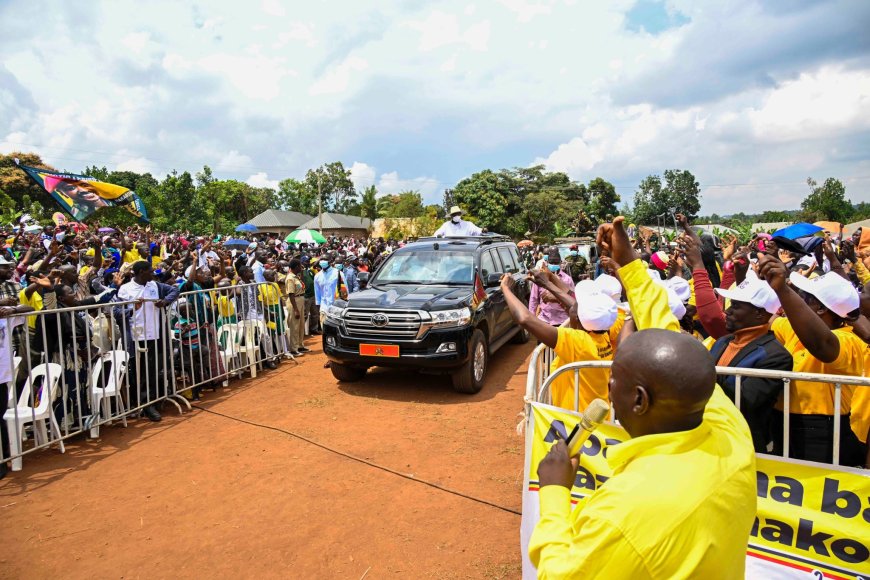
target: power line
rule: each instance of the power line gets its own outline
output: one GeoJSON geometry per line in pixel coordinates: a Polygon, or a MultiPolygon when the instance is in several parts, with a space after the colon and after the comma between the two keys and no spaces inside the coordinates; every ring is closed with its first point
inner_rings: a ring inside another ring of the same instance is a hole
{"type": "MultiPolygon", "coordinates": [[[[713,184],[701,184],[701,189],[724,188],[754,188],[778,186],[806,186],[806,181],[784,181],[780,182],[756,182],[713,184]]],[[[250,171],[253,175],[258,173],[285,175],[294,173],[286,168],[270,168],[251,166],[216,164],[213,169],[233,172],[250,171]]],[[[28,147],[38,150],[44,149],[62,151],[69,151],[86,154],[108,155],[115,158],[121,154],[104,151],[88,150],[66,147],[39,146],[32,144],[4,140],[0,142],[10,145],[28,147]]],[[[427,184],[434,185],[436,189],[447,189],[452,188],[466,177],[449,182],[445,182],[434,178],[424,177],[398,179],[397,181],[404,184],[419,185],[427,184]]],[[[166,158],[150,158],[146,159],[156,168],[155,173],[168,173],[178,170],[177,166],[159,165],[154,161],[160,161],[166,163],[174,163],[166,158]]],[[[90,158],[86,159],[52,156],[56,159],[94,165],[112,165],[104,160],[90,158]]],[[[366,185],[377,185],[383,178],[352,177],[350,178],[356,183],[366,185]]],[[[577,189],[578,185],[558,186],[549,186],[545,189],[551,191],[565,191],[577,189]]],[[[863,176],[846,176],[840,181],[861,181],[870,180],[870,175],[863,176]]],[[[638,190],[638,185],[624,185],[612,184],[616,190],[629,190],[634,191],[638,190]]],[[[182,165],[193,165],[191,162],[182,165]]]]}

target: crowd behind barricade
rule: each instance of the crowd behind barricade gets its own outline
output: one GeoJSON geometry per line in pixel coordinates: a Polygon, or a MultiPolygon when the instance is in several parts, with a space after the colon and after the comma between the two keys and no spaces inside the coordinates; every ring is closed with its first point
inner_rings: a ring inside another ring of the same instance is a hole
{"type": "MultiPolygon", "coordinates": [[[[626,277],[639,277],[665,289],[668,310],[679,322],[682,332],[702,342],[718,366],[775,371],[861,377],[870,375],[870,274],[861,229],[848,237],[837,232],[808,235],[799,228],[778,235],[758,234],[742,245],[734,235],[724,239],[692,229],[685,217],[676,215],[682,233],[673,241],[652,242],[649,236],[637,235],[631,241],[632,253],[616,257],[601,234],[614,227],[607,223],[599,227],[598,249],[600,258],[586,268],[572,268],[571,256],[561,257],[557,247],[532,246],[523,250],[534,286],[528,307],[512,294],[514,280],[505,276],[502,285],[515,321],[555,352],[551,372],[568,363],[613,359],[622,341],[640,327],[638,319],[648,315],[657,305],[643,304],[643,313],[627,302],[626,277]]],[[[867,442],[870,429],[870,388],[796,380],[789,381],[787,400],[782,378],[743,377],[738,386],[735,376],[720,376],[717,381],[732,400],[738,397],[757,452],[784,455],[786,417],[788,426],[788,457],[832,464],[835,432],[839,429],[839,465],[870,467],[867,442]]],[[[596,398],[609,400],[610,369],[587,369],[579,375],[579,398],[576,402],[573,372],[555,377],[549,390],[554,406],[583,410],[596,398]]]]}
{"type": "Polygon", "coordinates": [[[22,223],[0,230],[0,403],[3,413],[1,476],[5,474],[9,457],[20,454],[22,441],[32,436],[38,445],[98,426],[108,418],[118,419],[140,414],[152,421],[161,421],[161,406],[178,393],[190,401],[200,398],[203,388],[216,387],[251,366],[275,369],[282,359],[296,359],[308,352],[304,339],[321,333],[321,312],[335,300],[365,288],[367,273],[402,243],[382,240],[328,237],[323,244],[291,244],[269,234],[230,238],[194,236],[186,232],[159,233],[137,226],[123,230],[77,225],[37,228],[22,223]],[[108,398],[117,391],[116,411],[101,414],[100,405],[112,405],[108,398]]]}

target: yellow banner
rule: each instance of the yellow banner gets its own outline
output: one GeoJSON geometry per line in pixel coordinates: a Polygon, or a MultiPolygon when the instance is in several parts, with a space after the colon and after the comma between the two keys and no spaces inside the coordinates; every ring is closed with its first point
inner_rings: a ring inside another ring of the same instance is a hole
{"type": "MultiPolygon", "coordinates": [[[[830,467],[823,468],[809,463],[759,454],[757,461],[758,513],[749,540],[747,555],[747,575],[755,577],[824,577],[838,579],[870,578],[870,471],[830,467]]],[[[525,495],[536,494],[538,488],[536,470],[558,433],[564,439],[579,420],[579,415],[559,408],[535,403],[526,448],[526,486],[524,492],[524,513],[538,498],[528,501],[525,495]]],[[[608,448],[630,438],[622,428],[611,425],[601,425],[584,444],[580,463],[572,491],[572,502],[579,505],[612,475],[605,458],[608,448]]],[[[524,518],[523,527],[535,525],[524,518]]]]}

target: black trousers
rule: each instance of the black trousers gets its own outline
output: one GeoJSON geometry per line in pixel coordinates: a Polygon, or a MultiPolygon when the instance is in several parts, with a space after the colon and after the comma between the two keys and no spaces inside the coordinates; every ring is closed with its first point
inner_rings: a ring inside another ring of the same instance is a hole
{"type": "Polygon", "coordinates": [[[130,381],[135,388],[131,389],[131,397],[137,406],[155,401],[160,397],[166,394],[168,387],[165,383],[165,378],[169,372],[167,368],[171,363],[172,353],[164,353],[162,339],[146,341],[139,341],[134,343],[137,350],[133,355],[131,360],[130,381]]]}
{"type": "MultiPolygon", "coordinates": [[[[834,416],[812,415],[790,414],[790,440],[789,457],[799,459],[829,464],[833,462],[834,416]]],[[[846,466],[863,466],[866,456],[866,448],[850,428],[850,414],[840,416],[840,453],[839,464],[846,466]]],[[[774,455],[783,455],[783,415],[776,413],[773,418],[774,455]]]]}

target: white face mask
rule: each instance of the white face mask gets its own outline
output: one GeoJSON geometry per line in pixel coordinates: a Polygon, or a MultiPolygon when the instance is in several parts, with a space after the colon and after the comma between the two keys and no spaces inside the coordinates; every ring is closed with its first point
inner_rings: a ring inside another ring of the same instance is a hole
{"type": "Polygon", "coordinates": [[[452,222],[457,224],[460,223],[462,217],[457,215],[452,217],[452,222]]]}

